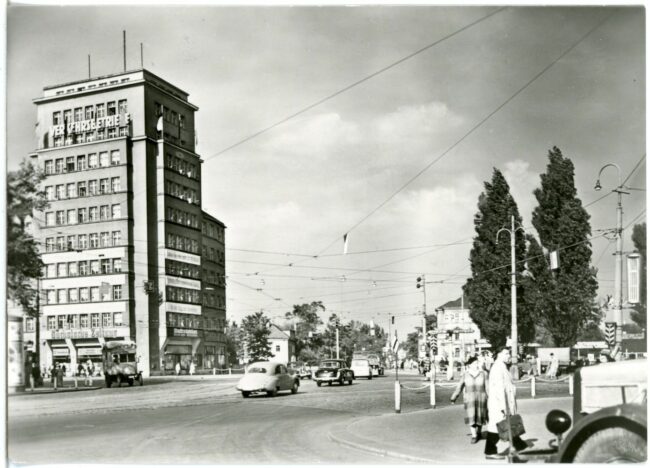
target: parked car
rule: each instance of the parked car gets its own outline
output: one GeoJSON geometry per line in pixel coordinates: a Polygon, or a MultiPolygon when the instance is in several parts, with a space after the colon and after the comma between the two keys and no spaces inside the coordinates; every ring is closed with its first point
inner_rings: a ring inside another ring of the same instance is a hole
{"type": "Polygon", "coordinates": [[[300,380],[298,376],[289,373],[287,367],[283,364],[275,362],[256,362],[249,365],[244,376],[239,381],[236,387],[242,394],[243,398],[248,398],[251,394],[258,393],[265,393],[270,397],[276,396],[279,391],[289,390],[293,394],[297,393],[300,384],[300,380]]]}
{"type": "Polygon", "coordinates": [[[373,370],[368,360],[369,359],[352,359],[350,368],[352,371],[355,379],[358,377],[364,377],[371,381],[373,374],[373,370]]]}
{"type": "Polygon", "coordinates": [[[343,386],[346,380],[351,385],[354,378],[354,373],[347,366],[346,361],[339,359],[332,359],[328,360],[323,360],[314,374],[313,379],[319,387],[324,383],[328,383],[330,386],[333,382],[337,382],[343,386]]]}
{"type": "Polygon", "coordinates": [[[288,364],[288,368],[289,372],[296,375],[301,379],[306,378],[311,380],[312,374],[311,369],[302,362],[293,362],[288,364]]]}
{"type": "Polygon", "coordinates": [[[119,388],[125,381],[130,387],[137,381],[140,386],[144,385],[142,371],[139,367],[136,343],[128,341],[109,341],[105,343],[102,349],[102,356],[106,387],[110,388],[114,382],[119,388]]]}

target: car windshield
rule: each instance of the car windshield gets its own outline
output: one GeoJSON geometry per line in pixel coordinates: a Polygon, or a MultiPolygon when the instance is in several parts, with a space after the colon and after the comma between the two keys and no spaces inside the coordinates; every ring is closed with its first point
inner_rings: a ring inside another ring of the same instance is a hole
{"type": "Polygon", "coordinates": [[[248,373],[267,373],[267,369],[262,367],[251,367],[248,369],[248,373]]]}
{"type": "Polygon", "coordinates": [[[353,360],[352,362],[352,366],[368,366],[368,361],[366,360],[353,360]]]}
{"type": "Polygon", "coordinates": [[[341,367],[341,366],[340,362],[336,361],[325,361],[321,363],[321,367],[326,368],[332,368],[337,369],[341,367]]]}

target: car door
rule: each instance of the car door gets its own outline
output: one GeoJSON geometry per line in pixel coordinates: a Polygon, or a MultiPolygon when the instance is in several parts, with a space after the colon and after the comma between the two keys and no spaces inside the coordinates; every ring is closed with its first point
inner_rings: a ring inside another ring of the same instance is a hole
{"type": "Polygon", "coordinates": [[[281,390],[291,389],[291,385],[289,384],[289,380],[291,380],[291,377],[287,370],[287,368],[283,365],[278,365],[276,368],[276,373],[278,376],[278,385],[281,390]]]}

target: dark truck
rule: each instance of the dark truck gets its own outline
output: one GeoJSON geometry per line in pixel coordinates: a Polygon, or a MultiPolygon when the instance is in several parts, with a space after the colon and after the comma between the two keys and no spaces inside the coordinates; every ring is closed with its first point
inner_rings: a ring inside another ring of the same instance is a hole
{"type": "Polygon", "coordinates": [[[106,387],[110,388],[114,382],[119,387],[126,381],[130,387],[136,381],[142,386],[144,383],[142,373],[138,368],[138,360],[136,356],[136,344],[131,341],[108,341],[103,345],[102,354],[106,387]]]}
{"type": "Polygon", "coordinates": [[[581,368],[574,375],[573,422],[569,415],[559,410],[553,410],[547,415],[546,422],[547,429],[556,435],[558,439],[551,441],[549,449],[524,451],[514,456],[512,462],[545,461],[553,463],[639,463],[647,461],[647,359],[641,359],[600,364],[581,368]],[[563,438],[562,434],[573,425],[567,436],[563,438]]]}

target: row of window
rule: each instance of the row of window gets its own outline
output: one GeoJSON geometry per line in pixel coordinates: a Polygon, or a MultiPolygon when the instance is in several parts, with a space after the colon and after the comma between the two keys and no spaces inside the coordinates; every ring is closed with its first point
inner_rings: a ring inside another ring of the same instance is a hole
{"type": "Polygon", "coordinates": [[[112,165],[119,165],[121,161],[120,150],[112,150],[110,151],[104,151],[97,153],[90,153],[86,155],[69,156],[64,158],[49,159],[44,161],[44,170],[46,175],[72,172],[101,167],[108,167],[112,165]]]}
{"type": "Polygon", "coordinates": [[[197,290],[177,287],[171,286],[166,286],[166,300],[172,302],[178,302],[194,304],[201,304],[201,292],[197,290]]]}
{"type": "Polygon", "coordinates": [[[55,304],[62,304],[84,302],[117,301],[122,299],[122,285],[111,285],[103,282],[101,287],[87,287],[60,289],[48,289],[46,295],[46,303],[50,305],[55,304]]]}
{"type": "Polygon", "coordinates": [[[169,221],[174,222],[198,229],[199,227],[199,217],[195,214],[188,213],[182,210],[171,207],[167,207],[166,212],[167,215],[166,220],[169,221]]]}
{"type": "Polygon", "coordinates": [[[88,142],[98,141],[106,139],[112,139],[118,137],[128,136],[128,127],[126,126],[116,128],[101,128],[95,131],[91,131],[83,133],[76,133],[65,136],[55,136],[53,139],[53,146],[56,147],[68,146],[74,144],[78,144],[88,142]]]}
{"type": "Polygon", "coordinates": [[[65,262],[48,264],[45,267],[45,274],[47,278],[54,278],[71,277],[103,274],[122,273],[122,258],[114,258],[112,259],[104,259],[84,261],[65,262]]]}
{"type": "Polygon", "coordinates": [[[117,193],[121,191],[121,177],[113,177],[111,178],[105,178],[87,181],[82,181],[75,183],[61,184],[54,186],[45,186],[45,195],[47,200],[59,200],[98,195],[117,193]]]}
{"type": "Polygon", "coordinates": [[[171,233],[167,233],[166,240],[166,247],[169,248],[187,252],[197,254],[199,253],[199,244],[198,240],[192,239],[182,236],[171,233]]]}
{"type": "Polygon", "coordinates": [[[199,180],[199,173],[197,169],[197,165],[184,160],[171,154],[167,153],[165,157],[165,164],[166,168],[171,170],[179,174],[184,175],[195,180],[199,180]]]}
{"type": "Polygon", "coordinates": [[[167,259],[165,262],[165,270],[166,274],[188,278],[200,280],[201,270],[200,266],[172,260],[167,259]]]}
{"type": "Polygon", "coordinates": [[[199,204],[199,200],[198,195],[196,190],[177,183],[170,180],[165,180],[165,193],[176,198],[186,201],[189,203],[199,204]]]}
{"type": "Polygon", "coordinates": [[[211,270],[204,268],[203,271],[203,277],[204,281],[211,284],[215,284],[225,286],[225,276],[221,273],[217,271],[211,270]]]}
{"type": "Polygon", "coordinates": [[[209,222],[203,221],[202,224],[202,234],[220,241],[223,242],[224,240],[224,231],[221,226],[215,225],[209,222]]]}
{"type": "Polygon", "coordinates": [[[224,264],[225,260],[224,252],[220,249],[218,249],[204,245],[202,245],[202,257],[214,262],[216,262],[220,264],[224,264]]]}
{"type": "Polygon", "coordinates": [[[215,330],[223,331],[225,325],[225,320],[221,319],[204,318],[204,317],[194,315],[173,313],[167,313],[167,323],[169,327],[188,328],[196,329],[215,330]]]}
{"type": "Polygon", "coordinates": [[[221,295],[214,292],[204,291],[203,294],[203,305],[205,306],[212,307],[225,308],[225,298],[221,295]]]}
{"type": "Polygon", "coordinates": [[[110,232],[105,232],[53,237],[45,238],[45,246],[46,252],[50,252],[91,249],[102,247],[113,247],[121,245],[121,231],[114,231],[110,232]]]}
{"type": "Polygon", "coordinates": [[[114,79],[116,80],[105,81],[97,83],[88,84],[87,86],[80,86],[76,88],[72,87],[65,90],[60,90],[56,92],[57,96],[62,94],[71,93],[76,91],[79,92],[83,91],[87,89],[92,89],[99,88],[126,82],[130,81],[130,78],[127,77],[120,80],[114,79]]]}
{"type": "Polygon", "coordinates": [[[53,211],[45,213],[45,226],[56,226],[92,222],[113,219],[121,219],[121,204],[114,204],[112,205],[104,205],[86,208],[53,211]]]}
{"type": "Polygon", "coordinates": [[[66,314],[47,317],[47,329],[51,330],[76,329],[83,328],[115,327],[123,325],[123,316],[122,312],[105,312],[101,313],[81,314],[66,314]]]}
{"type": "Polygon", "coordinates": [[[110,101],[106,103],[99,103],[95,105],[89,105],[66,110],[53,112],[52,121],[54,125],[95,119],[119,114],[123,114],[128,112],[127,100],[120,100],[118,101],[110,101]]]}
{"type": "Polygon", "coordinates": [[[155,105],[157,107],[159,115],[162,115],[164,120],[165,121],[170,123],[181,128],[185,128],[185,118],[183,114],[177,112],[165,107],[161,104],[156,102],[155,105]]]}

